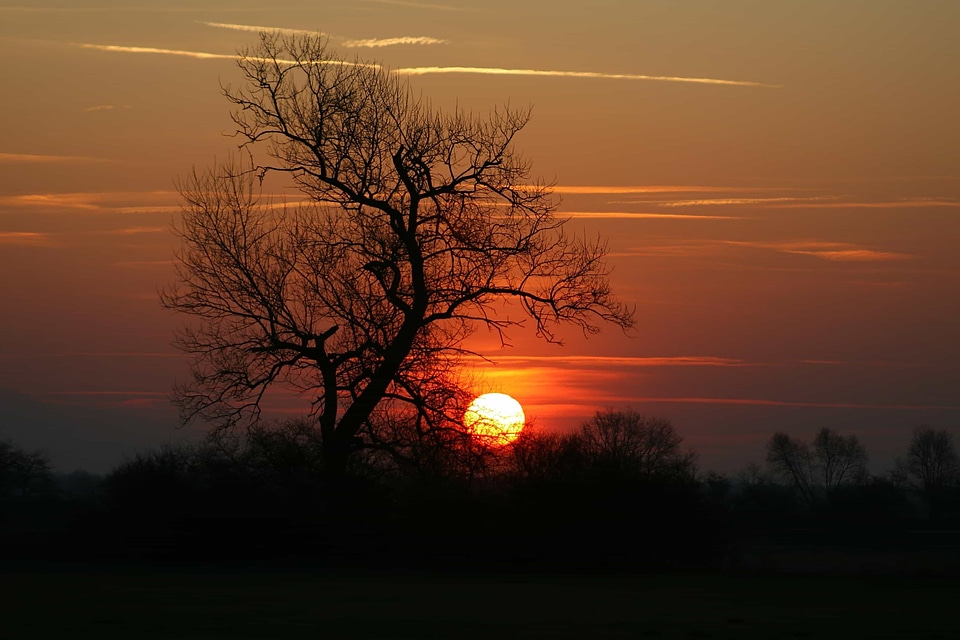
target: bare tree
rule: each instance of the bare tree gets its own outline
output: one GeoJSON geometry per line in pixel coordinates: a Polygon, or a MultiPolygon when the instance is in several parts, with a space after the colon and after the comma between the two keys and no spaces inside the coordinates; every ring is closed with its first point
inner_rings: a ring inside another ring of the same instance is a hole
{"type": "Polygon", "coordinates": [[[623,471],[633,471],[645,475],[692,477],[696,474],[696,454],[680,449],[683,439],[668,420],[647,417],[629,409],[622,411],[599,411],[581,427],[578,437],[584,452],[595,464],[623,471]]]}
{"type": "Polygon", "coordinates": [[[193,316],[197,322],[177,335],[180,348],[194,355],[192,380],[176,390],[183,419],[207,418],[219,429],[258,420],[265,391],[280,384],[293,387],[311,399],[329,470],[342,470],[349,455],[360,449],[381,449],[403,464],[422,442],[468,447],[459,421],[467,398],[458,379],[465,338],[480,327],[499,333],[502,342],[521,319],[506,313],[504,303],[518,303],[542,339],[559,342],[563,324],[594,334],[605,321],[626,329],[633,324],[631,313],[610,292],[604,242],[567,235],[547,186],[530,180],[530,166],[514,148],[514,138],[529,121],[529,111],[506,108],[481,117],[460,110],[438,111],[391,72],[373,64],[337,59],[321,39],[262,34],[259,44],[238,62],[246,83],[239,89],[225,88],[240,138],[251,153],[265,146],[272,161],[247,167],[228,164],[194,175],[181,186],[184,214],[177,230],[182,243],[176,262],[178,284],[163,293],[165,306],[193,316]],[[288,175],[308,200],[294,209],[261,202],[257,181],[273,171],[288,175]]]}
{"type": "Polygon", "coordinates": [[[766,461],[772,472],[788,480],[795,488],[803,500],[808,501],[812,500],[811,480],[812,476],[812,456],[806,443],[794,440],[786,433],[779,432],[774,434],[768,443],[766,461]]]}
{"type": "Polygon", "coordinates": [[[33,498],[51,491],[53,484],[53,476],[47,456],[41,451],[32,452],[24,450],[11,441],[7,440],[0,440],[0,502],[7,499],[20,500],[33,498]]]}
{"type": "Polygon", "coordinates": [[[859,482],[866,476],[867,452],[856,436],[843,436],[825,426],[815,434],[812,445],[791,438],[786,433],[776,433],[767,444],[767,462],[773,472],[791,482],[803,499],[808,502],[813,501],[817,492],[833,493],[844,484],[859,482]]]}
{"type": "Polygon", "coordinates": [[[945,430],[935,430],[927,426],[921,426],[914,431],[905,461],[898,461],[897,468],[912,484],[927,491],[935,491],[946,487],[960,479],[960,460],[951,433],[945,430]]]}
{"type": "Polygon", "coordinates": [[[818,481],[830,494],[846,483],[854,483],[862,481],[867,472],[866,467],[868,457],[865,449],[855,435],[843,436],[828,428],[824,427],[818,431],[814,438],[813,445],[814,466],[818,481]]]}

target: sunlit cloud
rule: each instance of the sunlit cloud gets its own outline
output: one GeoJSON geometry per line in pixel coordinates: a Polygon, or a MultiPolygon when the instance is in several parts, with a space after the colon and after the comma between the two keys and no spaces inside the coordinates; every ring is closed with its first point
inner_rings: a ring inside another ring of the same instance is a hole
{"type": "Polygon", "coordinates": [[[127,228],[114,229],[92,232],[99,235],[136,235],[147,234],[164,233],[170,230],[165,227],[131,227],[127,228]]]}
{"type": "Polygon", "coordinates": [[[908,254],[874,250],[847,243],[842,243],[815,241],[763,242],[733,241],[722,241],[724,244],[774,250],[783,253],[799,255],[806,255],[829,261],[852,262],[871,262],[909,259],[915,257],[908,254]]]}
{"type": "Polygon", "coordinates": [[[51,244],[51,238],[49,234],[36,232],[0,232],[0,244],[9,245],[42,246],[51,244]]]}
{"type": "Polygon", "coordinates": [[[671,76],[659,76],[597,72],[548,70],[462,66],[430,66],[428,67],[413,67],[396,69],[396,73],[403,75],[458,74],[498,75],[608,79],[674,82],[734,86],[776,88],[781,86],[756,82],[706,78],[671,76]]]}
{"type": "Polygon", "coordinates": [[[449,44],[448,40],[424,36],[406,36],[404,37],[362,39],[350,39],[342,41],[342,45],[349,48],[378,48],[399,45],[432,45],[449,44]]]}
{"type": "Polygon", "coordinates": [[[97,162],[109,162],[109,159],[84,156],[54,155],[23,154],[13,153],[0,153],[0,163],[74,163],[97,162]]]}
{"type": "Polygon", "coordinates": [[[638,404],[647,403],[698,404],[737,405],[785,407],[832,408],[846,409],[877,410],[955,410],[960,409],[960,405],[893,404],[878,404],[806,401],[789,401],[746,398],[683,397],[638,397],[630,399],[638,404]]]}
{"type": "Polygon", "coordinates": [[[428,3],[411,2],[406,0],[365,0],[366,2],[412,8],[443,11],[462,12],[468,12],[475,11],[475,9],[445,5],[441,5],[428,3]]]}
{"type": "MultiPolygon", "coordinates": [[[[549,356],[530,356],[508,355],[501,356],[491,355],[488,359],[498,363],[509,363],[513,366],[526,365],[532,365],[541,366],[546,364],[589,365],[604,367],[614,366],[619,367],[654,367],[677,366],[724,367],[756,366],[751,363],[738,359],[708,356],[639,357],[625,356],[601,356],[579,355],[549,356]]],[[[478,361],[486,358],[476,357],[478,361]]]]}
{"type": "Polygon", "coordinates": [[[238,31],[255,33],[266,32],[273,32],[288,35],[305,35],[324,36],[324,34],[318,30],[298,29],[256,25],[246,25],[242,24],[196,21],[200,24],[211,27],[238,31]]]}
{"type": "Polygon", "coordinates": [[[615,194],[648,194],[671,193],[726,193],[749,192],[772,190],[767,188],[756,188],[692,185],[557,185],[550,188],[554,193],[574,195],[615,194]]]}
{"type": "Polygon", "coordinates": [[[779,203],[804,202],[812,202],[828,200],[835,200],[835,197],[823,196],[825,197],[786,197],[764,198],[726,198],[668,201],[656,203],[667,207],[719,206],[742,205],[772,204],[779,203]]]}
{"type": "Polygon", "coordinates": [[[849,209],[853,208],[872,209],[892,209],[915,208],[938,208],[942,207],[949,208],[955,208],[960,207],[960,201],[954,200],[922,199],[905,199],[905,200],[881,202],[819,202],[786,204],[778,205],[777,208],[829,209],[849,209]]]}
{"type": "MultiPolygon", "coordinates": [[[[378,48],[399,45],[426,45],[449,44],[448,40],[424,36],[403,36],[401,37],[358,39],[341,39],[340,44],[348,48],[378,48]]],[[[329,35],[318,31],[255,25],[198,21],[198,23],[207,26],[246,32],[271,32],[289,35],[305,35],[320,36],[329,35]]]]}
{"type": "MultiPolygon", "coordinates": [[[[285,65],[296,65],[301,63],[294,60],[280,59],[268,59],[251,56],[245,56],[238,54],[222,54],[185,50],[180,50],[150,47],[144,47],[83,43],[75,45],[83,48],[97,50],[106,52],[144,54],[153,54],[183,57],[206,60],[237,60],[244,59],[254,61],[262,61],[285,65]]],[[[354,66],[376,68],[378,65],[338,60],[323,60],[307,64],[354,66]]]]}
{"type": "Polygon", "coordinates": [[[78,45],[83,48],[109,52],[148,54],[156,54],[186,57],[198,59],[216,59],[237,60],[240,56],[233,54],[219,54],[193,51],[183,50],[176,50],[159,48],[111,45],[103,45],[85,43],[78,45]]]}
{"type": "Polygon", "coordinates": [[[603,219],[660,219],[683,220],[742,220],[747,218],[736,216],[693,215],[658,213],[616,212],[589,212],[582,211],[578,212],[558,212],[558,216],[574,218],[603,219]]]}
{"type": "Polygon", "coordinates": [[[88,112],[107,111],[119,109],[129,109],[131,105],[121,105],[105,104],[103,105],[97,105],[85,108],[84,107],[84,111],[88,112]]]}
{"type": "Polygon", "coordinates": [[[54,209],[79,209],[92,212],[127,213],[163,213],[179,211],[179,207],[172,204],[152,204],[158,202],[169,202],[176,199],[176,193],[168,191],[153,191],[149,192],[89,192],[24,194],[9,196],[0,196],[0,206],[54,209]],[[144,203],[138,205],[132,203],[144,203]]]}
{"type": "MultiPolygon", "coordinates": [[[[395,69],[394,73],[401,75],[466,74],[528,76],[611,79],[642,80],[755,87],[775,88],[780,86],[755,82],[703,78],[641,75],[635,74],[619,74],[596,72],[498,68],[455,66],[432,66],[428,67],[412,67],[395,69]]],[[[219,59],[236,60],[242,57],[236,54],[219,54],[186,50],[114,45],[104,45],[84,43],[77,46],[84,48],[110,52],[171,55],[199,59],[219,59]]],[[[356,64],[342,61],[325,61],[320,64],[356,64]]],[[[277,59],[278,64],[298,64],[294,61],[277,59]]],[[[259,58],[247,58],[255,61],[259,58]]],[[[381,46],[379,45],[362,45],[366,46],[381,46]]]]}

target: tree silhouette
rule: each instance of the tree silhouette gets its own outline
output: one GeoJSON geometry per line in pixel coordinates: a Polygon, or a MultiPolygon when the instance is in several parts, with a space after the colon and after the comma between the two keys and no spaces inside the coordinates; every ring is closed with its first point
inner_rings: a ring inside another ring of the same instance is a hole
{"type": "Polygon", "coordinates": [[[862,481],[866,474],[867,453],[856,436],[843,436],[825,426],[815,434],[812,445],[793,439],[787,434],[779,432],[773,435],[767,446],[767,462],[773,472],[788,480],[795,488],[803,500],[809,503],[814,501],[818,492],[824,492],[828,495],[835,493],[842,485],[862,481]]]}
{"type": "Polygon", "coordinates": [[[53,487],[53,476],[47,456],[41,452],[32,452],[24,450],[13,442],[8,440],[0,440],[0,502],[27,500],[50,492],[53,487]]]}
{"type": "Polygon", "coordinates": [[[520,306],[541,338],[559,343],[558,328],[567,324],[593,334],[604,320],[627,329],[633,314],[613,297],[608,284],[604,242],[566,235],[547,186],[529,180],[529,164],[514,148],[514,138],[529,121],[529,111],[504,108],[481,117],[460,110],[438,111],[390,71],[366,62],[338,60],[321,39],[262,34],[258,45],[240,57],[245,86],[226,90],[240,138],[251,153],[266,146],[271,162],[247,166],[229,163],[194,175],[180,186],[184,205],[178,231],[182,244],[176,262],[178,284],[163,293],[164,304],[199,321],[178,334],[179,347],[194,355],[192,381],[176,389],[183,418],[203,417],[221,429],[258,419],[264,392],[278,384],[292,387],[310,397],[321,435],[326,468],[339,473],[355,450],[380,449],[402,463],[425,442],[453,448],[464,442],[460,419],[466,400],[458,375],[465,337],[483,327],[507,340],[506,331],[522,322],[507,312],[509,302],[520,306]],[[277,172],[287,175],[309,200],[294,209],[261,202],[256,178],[277,172]]]}
{"type": "Polygon", "coordinates": [[[589,460],[598,467],[616,471],[647,476],[693,478],[696,473],[696,454],[680,449],[683,439],[668,420],[647,417],[629,409],[621,411],[599,411],[581,427],[578,437],[584,452],[589,460]]]}
{"type": "Polygon", "coordinates": [[[960,480],[960,460],[951,433],[945,430],[936,430],[925,425],[914,430],[908,450],[906,460],[897,460],[895,474],[903,477],[921,492],[930,510],[930,516],[935,519],[940,517],[947,503],[949,490],[960,480]]]}

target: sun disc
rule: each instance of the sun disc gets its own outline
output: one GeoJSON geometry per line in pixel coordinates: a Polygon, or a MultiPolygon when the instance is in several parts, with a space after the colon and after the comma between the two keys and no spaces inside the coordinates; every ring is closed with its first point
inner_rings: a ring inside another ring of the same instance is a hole
{"type": "Polygon", "coordinates": [[[507,394],[497,393],[488,393],[480,396],[475,399],[464,414],[463,421],[466,428],[477,438],[496,444],[507,444],[515,440],[520,435],[525,423],[525,417],[522,407],[519,402],[507,394]]]}

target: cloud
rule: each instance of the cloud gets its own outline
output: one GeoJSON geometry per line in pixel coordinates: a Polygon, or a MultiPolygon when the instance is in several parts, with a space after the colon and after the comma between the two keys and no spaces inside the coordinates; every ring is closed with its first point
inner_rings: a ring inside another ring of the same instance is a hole
{"type": "Polygon", "coordinates": [[[850,262],[870,262],[911,259],[913,255],[867,249],[854,244],[817,241],[757,242],[740,241],[720,241],[725,244],[772,250],[787,254],[806,255],[829,261],[850,262]]]}
{"type": "Polygon", "coordinates": [[[519,365],[542,366],[546,364],[563,364],[629,367],[697,366],[720,367],[757,366],[739,359],[707,356],[642,357],[622,356],[596,356],[578,355],[556,356],[517,356],[513,355],[501,356],[492,355],[488,357],[475,357],[476,360],[489,361],[496,363],[510,363],[514,366],[519,365]]]}
{"type": "Polygon", "coordinates": [[[403,37],[397,37],[377,39],[365,39],[345,40],[342,42],[343,46],[350,48],[377,48],[398,45],[426,45],[449,44],[448,40],[424,36],[407,36],[403,37]]]}
{"type": "MultiPolygon", "coordinates": [[[[527,76],[639,80],[707,84],[735,86],[775,88],[781,86],[755,82],[702,78],[667,76],[655,76],[632,74],[620,74],[597,72],[569,71],[456,66],[431,66],[429,67],[412,67],[395,69],[394,74],[407,75],[450,74],[454,73],[467,74],[527,76]]],[[[242,57],[236,54],[219,54],[185,50],[177,50],[160,48],[93,44],[86,43],[77,45],[83,48],[112,52],[171,55],[199,59],[221,59],[236,60],[242,57]]],[[[357,64],[343,61],[326,61],[321,64],[357,64]]],[[[295,60],[280,60],[275,61],[281,64],[296,64],[295,60]]],[[[359,46],[385,46],[368,44],[359,46]]],[[[372,40],[352,42],[376,42],[372,40]]],[[[248,58],[254,61],[258,58],[248,58]]]]}
{"type": "Polygon", "coordinates": [[[883,202],[835,202],[786,204],[778,205],[778,208],[836,209],[862,208],[871,209],[886,209],[940,207],[956,208],[960,206],[960,201],[952,200],[918,199],[906,199],[906,200],[883,202]]]}
{"type": "Polygon", "coordinates": [[[51,155],[25,154],[9,153],[0,153],[0,163],[68,163],[101,162],[110,162],[110,159],[84,156],[51,155]]]}
{"type": "Polygon", "coordinates": [[[404,0],[366,0],[366,2],[372,2],[382,4],[404,7],[432,10],[459,12],[472,12],[476,9],[426,3],[412,2],[404,0]]]}
{"type": "Polygon", "coordinates": [[[0,196],[0,206],[57,209],[78,209],[94,212],[117,213],[163,213],[180,210],[178,206],[163,203],[175,201],[177,193],[169,191],[154,191],[150,192],[98,192],[50,193],[26,194],[7,196],[0,196]]]}
{"type": "Polygon", "coordinates": [[[119,109],[129,109],[131,105],[121,105],[105,104],[103,105],[97,105],[89,107],[82,109],[86,112],[106,111],[110,110],[119,109]]]}
{"type": "Polygon", "coordinates": [[[218,54],[202,52],[182,50],[176,50],[148,47],[121,46],[119,45],[102,45],[85,43],[78,45],[83,48],[111,52],[133,53],[146,54],[157,54],[188,57],[198,59],[221,59],[236,60],[240,57],[235,54],[218,54]]]}
{"type": "Polygon", "coordinates": [[[625,186],[603,185],[557,185],[550,188],[554,193],[574,195],[617,194],[680,193],[728,193],[762,191],[772,190],[767,188],[752,188],[694,185],[629,185],[625,186]]]}
{"type": "MultiPolygon", "coordinates": [[[[341,45],[350,48],[375,48],[399,45],[424,45],[449,44],[448,40],[424,36],[403,36],[401,37],[361,39],[341,39],[341,45]]],[[[240,24],[196,21],[200,24],[212,27],[248,32],[274,32],[289,35],[302,35],[321,36],[328,35],[321,32],[311,30],[240,24]]]]}
{"type": "Polygon", "coordinates": [[[637,397],[631,399],[637,403],[708,404],[762,406],[788,407],[831,408],[871,410],[959,410],[960,406],[942,405],[907,404],[877,404],[805,401],[788,401],[746,398],[679,397],[637,397]]]}
{"type": "Polygon", "coordinates": [[[289,35],[304,35],[323,36],[324,34],[318,30],[314,30],[274,27],[267,26],[238,24],[201,21],[196,22],[200,24],[211,27],[247,32],[259,33],[262,32],[274,32],[289,35]]]}
{"type": "Polygon", "coordinates": [[[610,79],[639,80],[737,86],[752,87],[775,88],[781,86],[749,81],[725,80],[721,79],[673,76],[652,76],[648,75],[579,71],[542,70],[487,67],[447,66],[432,66],[428,67],[397,68],[395,72],[401,75],[449,74],[453,73],[462,74],[529,76],[610,79]]]}
{"type": "Polygon", "coordinates": [[[589,212],[582,211],[578,212],[558,212],[558,216],[574,218],[609,219],[662,219],[685,220],[742,220],[747,218],[732,216],[692,215],[661,213],[614,212],[589,212]]]}
{"type": "Polygon", "coordinates": [[[795,202],[811,202],[836,199],[835,197],[827,196],[821,197],[785,197],[763,198],[729,198],[705,199],[670,201],[656,203],[669,207],[713,206],[744,205],[767,204],[795,202]]]}
{"type": "Polygon", "coordinates": [[[0,232],[0,244],[28,246],[47,246],[51,244],[51,238],[49,234],[37,232],[0,232]]]}

